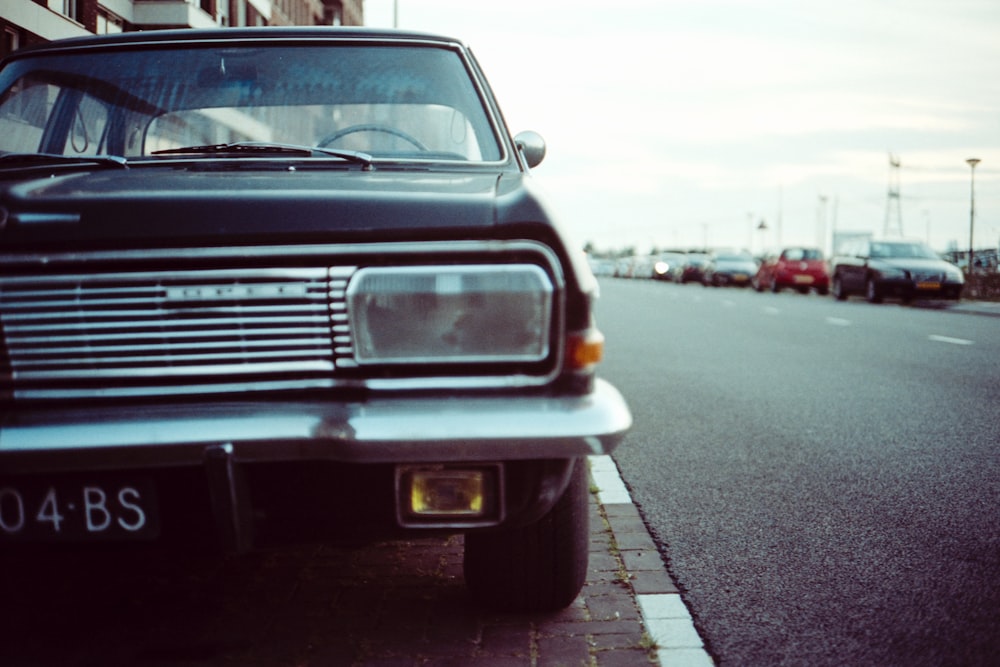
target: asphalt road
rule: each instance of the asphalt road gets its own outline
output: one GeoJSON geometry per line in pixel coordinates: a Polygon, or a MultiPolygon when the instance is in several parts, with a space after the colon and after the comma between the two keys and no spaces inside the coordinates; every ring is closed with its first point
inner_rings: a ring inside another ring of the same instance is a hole
{"type": "Polygon", "coordinates": [[[635,427],[615,455],[623,477],[672,572],[711,654],[720,665],[906,665],[998,665],[1000,652],[1000,319],[960,314],[933,307],[839,302],[826,297],[603,278],[597,319],[609,342],[602,374],[622,389],[634,413],[635,427]]]}

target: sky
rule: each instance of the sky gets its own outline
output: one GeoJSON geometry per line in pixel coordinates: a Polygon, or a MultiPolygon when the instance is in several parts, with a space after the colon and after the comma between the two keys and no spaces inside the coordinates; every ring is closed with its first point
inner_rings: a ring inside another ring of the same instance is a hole
{"type": "Polygon", "coordinates": [[[926,241],[937,250],[968,249],[972,228],[976,248],[997,247],[1000,237],[1000,3],[995,0],[615,0],[504,0],[365,0],[366,25],[440,33],[462,40],[472,48],[498,98],[511,131],[536,130],[547,140],[548,156],[532,173],[552,200],[574,242],[607,251],[633,247],[639,252],[678,247],[744,247],[756,253],[782,245],[805,244],[830,249],[834,231],[903,236],[926,241]],[[982,160],[973,172],[966,159],[982,160]]]}

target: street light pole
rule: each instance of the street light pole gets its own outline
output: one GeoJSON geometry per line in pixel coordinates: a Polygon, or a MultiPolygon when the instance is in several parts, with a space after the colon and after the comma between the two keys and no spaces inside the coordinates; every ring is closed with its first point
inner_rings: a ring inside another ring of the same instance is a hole
{"type": "Polygon", "coordinates": [[[966,160],[971,169],[970,211],[969,253],[968,258],[968,275],[971,277],[973,273],[974,253],[974,230],[975,208],[975,168],[982,161],[977,158],[970,158],[966,160]]]}

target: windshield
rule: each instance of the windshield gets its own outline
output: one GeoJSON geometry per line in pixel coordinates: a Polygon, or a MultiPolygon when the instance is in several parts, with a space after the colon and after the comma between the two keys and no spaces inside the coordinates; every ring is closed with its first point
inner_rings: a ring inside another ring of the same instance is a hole
{"type": "Polygon", "coordinates": [[[0,151],[82,155],[111,155],[136,158],[183,147],[258,142],[361,151],[377,158],[494,161],[502,156],[493,126],[462,58],[454,51],[438,47],[371,45],[273,45],[257,43],[249,45],[208,45],[47,55],[13,61],[0,75],[0,151]]]}
{"type": "Polygon", "coordinates": [[[940,259],[933,250],[921,243],[894,243],[885,242],[881,243],[872,243],[871,248],[871,258],[899,258],[940,259]]]}
{"type": "Polygon", "coordinates": [[[821,260],[823,259],[823,255],[821,251],[817,249],[803,248],[789,248],[783,254],[783,259],[790,261],[800,261],[821,260]]]}

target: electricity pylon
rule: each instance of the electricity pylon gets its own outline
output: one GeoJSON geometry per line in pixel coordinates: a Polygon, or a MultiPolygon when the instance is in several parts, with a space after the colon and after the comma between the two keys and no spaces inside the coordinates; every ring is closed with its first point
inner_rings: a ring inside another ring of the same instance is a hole
{"type": "Polygon", "coordinates": [[[900,190],[900,170],[901,162],[897,155],[890,153],[889,158],[890,170],[885,212],[883,235],[887,237],[895,236],[899,237],[903,235],[901,211],[900,190]]]}

